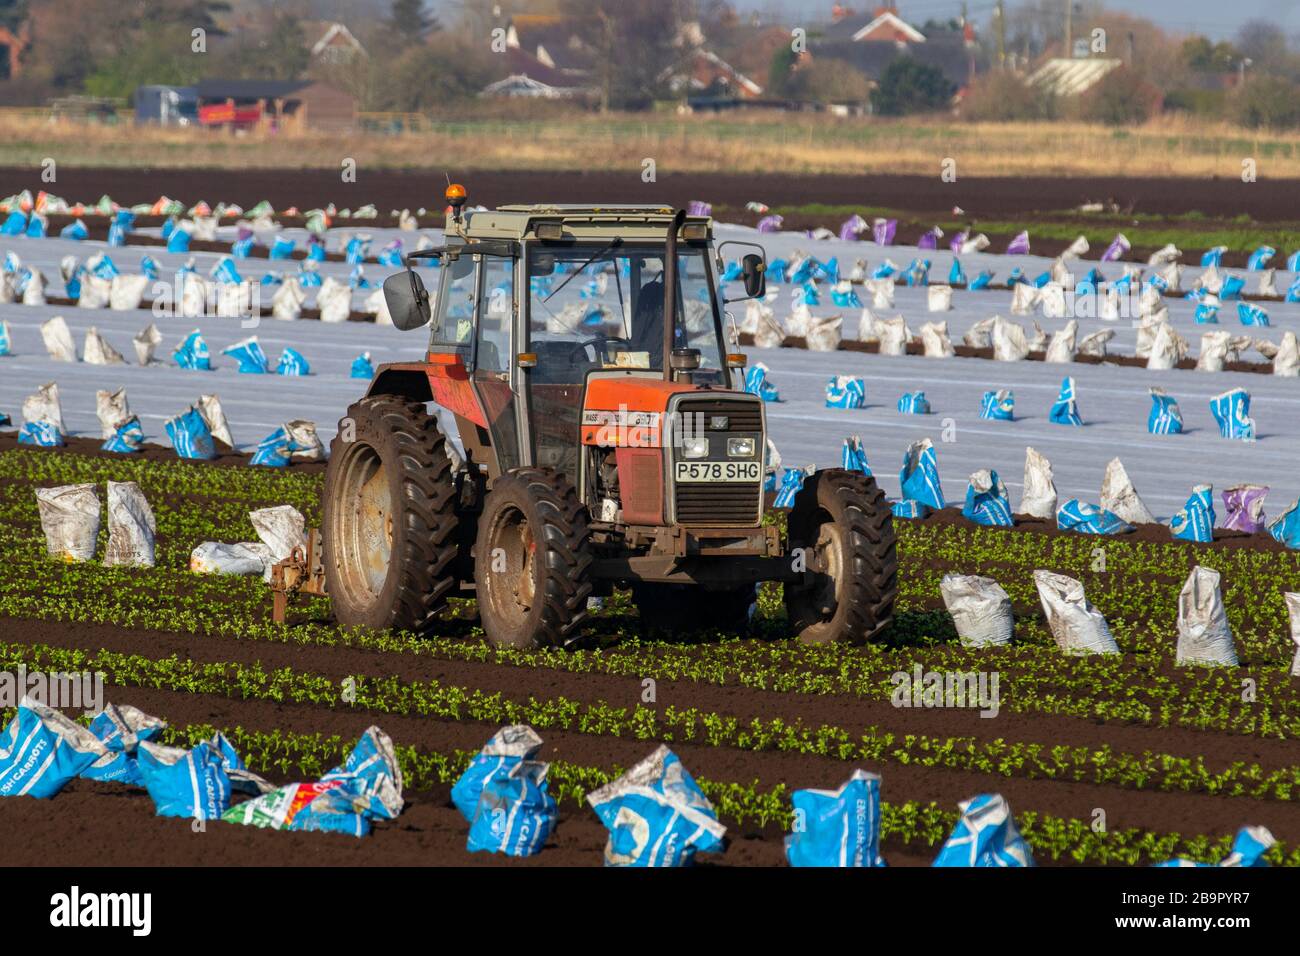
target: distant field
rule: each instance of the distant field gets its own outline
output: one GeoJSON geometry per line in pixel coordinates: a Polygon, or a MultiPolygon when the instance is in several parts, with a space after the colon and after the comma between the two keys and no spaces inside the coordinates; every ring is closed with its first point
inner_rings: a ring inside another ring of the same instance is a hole
{"type": "Polygon", "coordinates": [[[439,120],[401,115],[369,114],[364,130],[344,136],[321,134],[234,134],[193,130],[149,130],[128,125],[106,126],[49,121],[22,111],[0,114],[0,165],[38,167],[47,157],[74,166],[129,167],[314,168],[338,166],[351,157],[363,168],[409,169],[435,167],[640,172],[644,159],[654,159],[658,172],[733,172],[799,174],[904,173],[939,176],[943,159],[955,159],[958,176],[1018,176],[1217,177],[1240,182],[1243,159],[1254,159],[1260,178],[1300,178],[1300,133],[1251,133],[1234,127],[1167,120],[1132,130],[1078,124],[989,124],[768,114],[750,117],[654,114],[585,115],[557,120],[439,120]]]}

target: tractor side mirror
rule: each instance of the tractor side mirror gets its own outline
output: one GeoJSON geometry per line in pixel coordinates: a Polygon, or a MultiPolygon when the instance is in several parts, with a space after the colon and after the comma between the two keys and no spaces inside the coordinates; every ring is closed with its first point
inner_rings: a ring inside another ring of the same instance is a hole
{"type": "Polygon", "coordinates": [[[395,327],[403,331],[414,330],[428,323],[431,317],[429,294],[417,272],[411,268],[389,276],[383,283],[384,297],[395,327]]]}
{"type": "Polygon", "coordinates": [[[765,294],[765,273],[766,265],[762,256],[751,253],[744,256],[742,260],[742,271],[744,287],[749,298],[759,298],[765,294]]]}

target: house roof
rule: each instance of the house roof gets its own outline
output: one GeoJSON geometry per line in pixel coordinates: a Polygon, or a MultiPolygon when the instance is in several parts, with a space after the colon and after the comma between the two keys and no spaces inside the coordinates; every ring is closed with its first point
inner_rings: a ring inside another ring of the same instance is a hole
{"type": "Polygon", "coordinates": [[[521,48],[557,69],[572,72],[586,72],[595,65],[595,53],[582,41],[578,28],[578,21],[572,18],[552,15],[516,15],[509,20],[508,35],[521,48]]]}
{"type": "Polygon", "coordinates": [[[926,43],[913,45],[893,43],[859,42],[848,40],[815,43],[809,48],[813,57],[839,60],[852,66],[872,80],[879,80],[887,67],[898,58],[911,57],[919,62],[939,69],[950,82],[960,88],[970,82],[971,68],[971,52],[958,34],[951,37],[936,38],[926,43]]]}
{"type": "Polygon", "coordinates": [[[662,72],[658,77],[659,81],[672,80],[678,82],[684,79],[695,90],[706,88],[708,84],[701,83],[698,77],[691,74],[696,67],[712,68],[716,75],[725,76],[736,86],[752,97],[761,96],[764,88],[734,68],[711,50],[703,47],[696,47],[688,52],[672,66],[662,72]]]}
{"type": "Polygon", "coordinates": [[[1055,95],[1065,97],[1079,95],[1097,85],[1107,75],[1123,64],[1119,59],[1101,58],[1074,59],[1070,58],[1050,58],[1029,76],[1028,81],[1031,86],[1039,87],[1055,95]]]}
{"type": "Polygon", "coordinates": [[[893,34],[901,35],[909,42],[918,44],[926,42],[926,37],[891,10],[881,9],[874,13],[845,16],[829,25],[823,33],[827,41],[851,40],[855,42],[892,41],[897,38],[893,34]]]}
{"type": "Polygon", "coordinates": [[[338,22],[332,22],[328,26],[319,40],[313,46],[310,53],[314,56],[318,56],[331,47],[349,47],[365,55],[365,49],[345,24],[338,22]]]}
{"type": "Polygon", "coordinates": [[[311,80],[278,81],[230,79],[203,79],[195,85],[196,96],[201,99],[248,99],[252,100],[287,97],[313,84],[311,80]]]}

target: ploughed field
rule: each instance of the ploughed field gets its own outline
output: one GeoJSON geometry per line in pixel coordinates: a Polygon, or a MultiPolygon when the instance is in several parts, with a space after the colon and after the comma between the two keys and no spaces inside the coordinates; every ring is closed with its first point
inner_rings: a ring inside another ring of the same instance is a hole
{"type": "Polygon", "coordinates": [[[1041,865],[1140,865],[1180,856],[1216,861],[1243,824],[1265,825],[1278,839],[1269,860],[1300,864],[1300,813],[1292,799],[1300,777],[1300,703],[1283,592],[1299,589],[1300,556],[1265,537],[1228,536],[1206,546],[1175,542],[1159,527],[1109,539],[1056,533],[1028,520],[1011,530],[976,527],[949,510],[923,521],[899,522],[899,602],[895,626],[880,642],[866,647],[804,646],[789,641],[777,592],[763,590],[752,635],[644,633],[626,599],[618,594],[592,615],[583,646],[574,650],[500,650],[485,644],[470,601],[456,601],[433,639],[339,629],[321,598],[300,600],[283,626],[270,622],[270,594],[258,578],[194,576],[186,568],[198,542],[250,540],[249,509],[291,503],[317,524],[323,480],[320,466],[267,469],[179,461],[154,451],[128,459],[93,452],[88,441],[57,450],[17,447],[7,436],[0,449],[0,671],[103,671],[106,701],[135,706],[168,721],[167,742],[192,743],[222,729],[252,769],[276,783],[318,778],[371,723],[392,735],[405,775],[406,809],[367,837],[283,832],[155,816],[147,792],[78,780],[51,800],[0,799],[0,828],[24,838],[5,841],[0,861],[7,864],[599,864],[606,832],[581,798],[666,742],[698,780],[729,830],[726,852],[696,857],[701,865],[780,865],[794,788],[835,788],[860,766],[883,776],[882,851],[891,865],[927,864],[951,830],[959,801],[980,793],[1002,793],[1041,865]],[[466,824],[451,804],[448,790],[479,746],[507,723],[529,723],[541,734],[561,815],[547,848],[529,860],[465,852],[466,824]],[[157,515],[158,567],[149,570],[61,564],[46,557],[33,488],[105,480],[138,481],[157,515]],[[1218,569],[1241,664],[1234,668],[1175,667],[1177,593],[1197,562],[1218,569]],[[1039,567],[1077,577],[1109,622],[1123,654],[1104,658],[1066,658],[1047,632],[1031,576],[1039,567]],[[1013,598],[1016,642],[1003,649],[962,649],[939,597],[939,580],[949,571],[995,577],[1013,598]],[[896,707],[894,674],[972,671],[998,678],[996,715],[982,716],[979,707],[896,707]]]}

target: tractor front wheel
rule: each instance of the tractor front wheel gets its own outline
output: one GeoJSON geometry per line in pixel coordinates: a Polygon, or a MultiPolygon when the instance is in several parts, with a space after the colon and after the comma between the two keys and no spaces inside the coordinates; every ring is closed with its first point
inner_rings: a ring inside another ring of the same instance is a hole
{"type": "Polygon", "coordinates": [[[350,407],[331,446],[323,503],[324,571],[335,616],[340,623],[378,629],[397,628],[427,634],[457,583],[453,567],[458,552],[455,480],[437,419],[423,405],[385,395],[364,398],[350,407]]]}
{"type": "Polygon", "coordinates": [[[830,469],[810,475],[797,495],[788,519],[788,537],[792,554],[798,554],[810,573],[805,584],[785,586],[785,602],[790,622],[800,640],[806,643],[844,642],[859,643],[871,639],[885,629],[891,621],[897,590],[897,564],[891,511],[884,494],[872,477],[840,469],[830,469]]]}
{"type": "Polygon", "coordinates": [[[475,583],[480,616],[487,637],[497,645],[518,647],[565,646],[575,639],[578,628],[587,615],[587,600],[592,591],[591,574],[592,559],[587,512],[569,481],[549,469],[519,468],[496,479],[484,502],[475,549],[475,583]]]}

